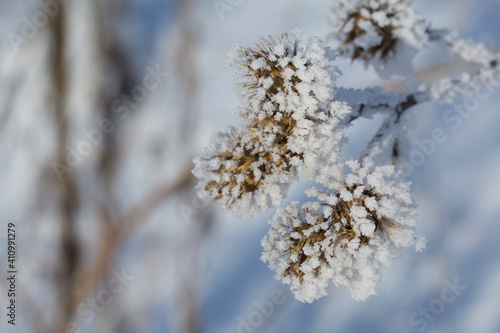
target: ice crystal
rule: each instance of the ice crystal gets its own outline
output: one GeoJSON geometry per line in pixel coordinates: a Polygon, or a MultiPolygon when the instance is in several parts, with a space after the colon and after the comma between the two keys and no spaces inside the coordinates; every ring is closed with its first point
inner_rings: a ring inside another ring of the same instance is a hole
{"type": "Polygon", "coordinates": [[[335,30],[334,35],[337,40],[342,43],[341,52],[353,60],[360,59],[372,64],[378,69],[380,74],[384,73],[388,76],[393,73],[386,66],[397,66],[398,70],[402,68],[410,69],[414,68],[411,63],[415,54],[420,50],[427,38],[426,30],[428,25],[410,6],[412,0],[358,0],[354,1],[338,1],[334,6],[332,23],[335,30]]]}
{"type": "Polygon", "coordinates": [[[236,67],[238,81],[236,85],[241,104],[236,113],[245,123],[232,133],[220,134],[213,138],[211,144],[206,148],[201,157],[195,160],[195,175],[202,180],[199,187],[203,193],[210,196],[235,212],[251,214],[264,211],[270,206],[279,204],[288,185],[297,180],[299,167],[305,179],[309,179],[336,161],[344,138],[342,120],[351,110],[345,102],[336,101],[334,97],[334,83],[339,71],[331,64],[336,55],[317,38],[310,38],[305,48],[301,48],[299,33],[295,32],[292,36],[286,34],[262,39],[254,49],[238,45],[231,51],[229,65],[236,67]]]}
{"type": "Polygon", "coordinates": [[[271,229],[262,241],[264,250],[262,258],[276,273],[276,277],[288,284],[298,300],[311,302],[327,294],[327,288],[330,281],[349,290],[355,300],[364,300],[375,293],[375,286],[380,278],[379,265],[388,265],[399,256],[400,248],[415,245],[417,252],[425,248],[425,238],[416,234],[414,230],[416,210],[411,197],[409,183],[401,182],[391,165],[376,167],[367,159],[362,167],[356,160],[345,163],[352,171],[345,175],[343,165],[337,165],[331,169],[330,173],[319,176],[317,181],[326,187],[326,190],[314,188],[307,191],[308,196],[313,197],[317,200],[303,204],[300,208],[298,202],[277,211],[275,217],[270,221],[271,229]]]}

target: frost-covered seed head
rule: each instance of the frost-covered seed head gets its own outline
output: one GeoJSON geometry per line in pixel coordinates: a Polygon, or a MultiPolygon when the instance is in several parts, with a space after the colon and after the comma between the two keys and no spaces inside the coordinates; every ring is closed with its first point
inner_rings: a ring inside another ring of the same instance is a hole
{"type": "Polygon", "coordinates": [[[304,247],[308,245],[313,245],[324,240],[326,237],[326,230],[320,227],[324,224],[325,220],[323,215],[319,213],[310,211],[305,207],[302,212],[298,211],[298,214],[294,216],[288,216],[288,220],[281,226],[286,229],[288,233],[283,239],[287,242],[285,249],[281,251],[282,255],[288,258],[294,257],[294,261],[293,259],[286,268],[283,274],[283,277],[294,276],[302,280],[304,273],[300,268],[301,264],[310,259],[309,255],[304,251],[304,247]]]}
{"type": "Polygon", "coordinates": [[[336,66],[332,64],[336,57],[336,52],[324,45],[318,37],[311,37],[304,48],[301,44],[300,32],[296,31],[292,34],[284,34],[262,38],[253,49],[239,44],[232,49],[229,55],[228,65],[233,67],[236,72],[236,82],[235,87],[243,106],[236,110],[239,117],[248,120],[261,120],[271,117],[279,119],[291,117],[299,122],[307,116],[310,120],[325,119],[331,112],[330,108],[334,95],[334,84],[336,79],[340,74],[336,66]]]}
{"type": "Polygon", "coordinates": [[[254,96],[260,88],[264,88],[268,95],[272,95],[284,90],[285,84],[289,84],[292,90],[296,90],[295,85],[302,81],[294,74],[297,69],[292,61],[293,57],[297,55],[298,40],[289,41],[287,34],[276,36],[270,36],[267,38],[263,38],[257,43],[255,48],[244,48],[240,50],[241,54],[239,65],[247,69],[245,77],[249,80],[243,85],[248,88],[251,95],[254,96]]]}
{"type": "MultiPolygon", "coordinates": [[[[205,150],[199,158],[195,159],[195,175],[202,180],[198,186],[201,192],[219,202],[225,207],[232,208],[235,213],[239,214],[244,212],[248,214],[264,211],[271,205],[279,204],[285,186],[297,177],[297,166],[292,163],[294,158],[300,160],[301,156],[288,150],[286,143],[286,139],[293,124],[288,124],[277,133],[271,142],[265,142],[255,134],[259,130],[254,125],[237,129],[233,128],[227,133],[219,134],[213,138],[211,143],[205,150]]],[[[287,123],[282,121],[282,125],[287,123]]]]}
{"type": "Polygon", "coordinates": [[[254,49],[239,44],[230,52],[228,64],[236,69],[237,79],[236,86],[242,105],[237,111],[239,117],[251,122],[252,126],[259,129],[258,135],[265,141],[273,139],[278,130],[287,129],[289,133],[286,137],[288,149],[302,158],[305,179],[309,180],[313,173],[327,165],[336,161],[344,137],[342,120],[351,110],[347,104],[335,101],[334,84],[340,73],[332,63],[337,53],[324,45],[318,37],[310,37],[305,47],[301,45],[300,33],[296,30],[294,33],[268,37],[261,40],[254,49]]]}
{"type": "Polygon", "coordinates": [[[357,0],[340,2],[334,6],[334,27],[338,30],[334,33],[342,44],[341,52],[345,55],[349,56],[352,60],[361,59],[367,62],[373,59],[377,59],[386,63],[388,59],[394,57],[399,50],[398,44],[409,46],[417,49],[425,35],[426,24],[410,7],[412,0],[357,0]]]}
{"type": "Polygon", "coordinates": [[[305,48],[300,46],[300,39],[297,32],[292,36],[287,35],[273,36],[261,40],[254,49],[238,45],[231,51],[229,64],[237,69],[237,86],[242,106],[236,112],[245,122],[236,132],[217,135],[199,158],[195,159],[195,174],[200,180],[199,188],[203,194],[210,196],[235,212],[251,215],[257,212],[264,212],[268,207],[280,204],[284,193],[292,182],[297,181],[299,167],[305,180],[310,180],[313,176],[336,161],[344,138],[344,118],[351,110],[347,103],[334,100],[334,81],[340,73],[331,63],[336,55],[316,37],[310,38],[305,48]]]}
{"type": "Polygon", "coordinates": [[[415,224],[415,209],[409,193],[409,184],[399,181],[392,166],[376,167],[369,160],[362,169],[357,162],[349,161],[348,165],[353,173],[344,174],[342,165],[334,167],[329,175],[318,176],[318,182],[326,186],[327,190],[310,189],[307,194],[319,201],[304,203],[300,209],[297,201],[285,209],[279,209],[270,223],[272,227],[262,242],[264,249],[262,257],[276,272],[276,277],[289,284],[297,299],[302,301],[311,302],[325,295],[329,280],[350,290],[354,299],[363,300],[376,293],[374,287],[379,278],[378,270],[379,264],[389,265],[399,254],[399,248],[415,245],[417,250],[422,250],[425,246],[425,239],[414,232],[412,228],[415,224]]]}

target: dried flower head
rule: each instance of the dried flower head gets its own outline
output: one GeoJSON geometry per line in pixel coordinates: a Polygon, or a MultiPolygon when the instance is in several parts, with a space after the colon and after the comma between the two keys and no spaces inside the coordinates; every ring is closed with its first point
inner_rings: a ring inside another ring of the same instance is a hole
{"type": "Polygon", "coordinates": [[[418,252],[425,247],[425,238],[414,233],[415,219],[415,210],[409,191],[409,183],[401,182],[396,175],[392,166],[375,167],[371,161],[367,161],[363,167],[353,160],[347,163],[352,173],[345,175],[342,165],[334,167],[328,175],[324,174],[318,177],[318,182],[324,185],[328,190],[311,189],[306,192],[309,196],[317,198],[318,201],[303,204],[300,211],[297,201],[285,209],[279,209],[272,221],[269,233],[262,241],[264,251],[262,258],[276,273],[276,277],[282,279],[284,283],[289,284],[297,299],[302,301],[311,302],[325,295],[329,280],[338,286],[343,286],[350,290],[352,297],[357,300],[364,300],[375,293],[375,286],[379,278],[379,264],[388,265],[399,256],[399,248],[415,245],[418,252]]]}
{"type": "Polygon", "coordinates": [[[409,53],[416,53],[422,45],[422,41],[426,38],[426,32],[427,26],[423,19],[410,7],[412,0],[355,0],[336,3],[333,9],[334,16],[332,22],[336,30],[334,34],[341,44],[341,52],[345,55],[349,56],[352,60],[361,59],[367,62],[378,59],[384,66],[390,58],[401,61],[404,56],[411,61],[414,56],[409,53]]]}
{"type": "Polygon", "coordinates": [[[311,175],[314,170],[322,166],[319,157],[323,160],[334,161],[339,150],[343,136],[340,124],[345,115],[351,111],[347,104],[334,101],[334,82],[341,72],[331,63],[337,56],[329,47],[325,47],[317,37],[310,38],[305,49],[300,44],[300,34],[296,31],[292,36],[285,34],[261,39],[255,48],[248,48],[238,44],[230,54],[229,65],[236,68],[238,81],[236,87],[242,106],[236,110],[239,117],[249,121],[261,130],[261,137],[266,137],[268,133],[273,133],[276,127],[289,129],[291,134],[287,136],[288,146],[290,150],[303,156],[306,163],[306,174],[311,175]],[[289,124],[295,125],[292,129],[289,124]],[[319,152],[320,147],[325,147],[319,152]]]}
{"type": "Polygon", "coordinates": [[[238,45],[236,51],[239,52],[238,58],[233,60],[245,70],[241,72],[247,81],[243,85],[248,91],[251,99],[263,88],[268,98],[288,89],[296,90],[294,85],[302,81],[294,74],[297,68],[292,61],[293,57],[298,56],[300,37],[290,39],[287,34],[276,36],[270,36],[267,38],[263,38],[257,43],[255,48],[248,48],[238,45]]]}
{"type": "Polygon", "coordinates": [[[237,214],[246,213],[250,215],[256,212],[266,211],[270,205],[276,205],[280,203],[288,184],[297,180],[299,166],[301,162],[301,156],[288,150],[286,146],[286,130],[275,134],[276,140],[269,142],[263,142],[255,133],[259,128],[243,126],[239,129],[232,128],[228,133],[219,133],[213,138],[211,143],[205,149],[200,158],[196,159],[194,172],[196,176],[202,180],[198,186],[202,193],[221,203],[223,207],[230,208],[237,214]]]}
{"type": "Polygon", "coordinates": [[[327,110],[329,104],[333,98],[333,89],[336,77],[340,75],[338,69],[330,63],[336,58],[335,52],[328,47],[323,46],[322,42],[316,37],[310,38],[305,49],[300,44],[301,39],[300,32],[295,31],[292,36],[285,34],[263,38],[252,49],[237,43],[230,53],[228,64],[236,69],[236,90],[240,98],[242,106],[238,111],[240,117],[251,120],[257,119],[261,120],[268,117],[285,117],[299,113],[309,113],[313,116],[315,112],[327,110]]]}
{"type": "Polygon", "coordinates": [[[297,180],[299,166],[306,180],[336,161],[344,138],[342,120],[351,110],[346,103],[334,101],[334,82],[339,73],[330,63],[336,56],[316,38],[310,38],[306,49],[301,48],[297,32],[292,38],[287,35],[273,36],[261,40],[254,49],[238,45],[231,54],[229,63],[237,68],[239,80],[237,85],[242,105],[237,114],[247,123],[238,129],[226,134],[216,136],[195,163],[195,175],[201,179],[200,190],[237,213],[251,214],[264,211],[271,205],[279,204],[288,185],[297,180]]]}

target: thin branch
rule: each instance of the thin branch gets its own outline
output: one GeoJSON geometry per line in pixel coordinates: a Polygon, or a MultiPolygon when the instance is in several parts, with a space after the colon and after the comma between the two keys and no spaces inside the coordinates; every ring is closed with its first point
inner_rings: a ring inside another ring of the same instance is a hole
{"type": "Polygon", "coordinates": [[[192,163],[190,163],[185,167],[184,167],[182,172],[173,183],[169,183],[160,185],[156,188],[148,195],[145,198],[139,205],[123,218],[123,229],[126,235],[127,235],[147,220],[151,213],[155,211],[158,206],[174,194],[186,188],[193,183],[194,177],[191,171],[192,169],[192,163]]]}
{"type": "MultiPolygon", "coordinates": [[[[75,227],[75,217],[79,204],[79,192],[76,181],[71,173],[65,173],[63,176],[63,181],[55,184],[59,191],[59,200],[62,255],[61,274],[60,278],[61,282],[61,290],[60,297],[64,299],[61,320],[61,327],[72,318],[75,309],[72,306],[69,298],[67,298],[68,292],[71,288],[80,259],[80,250],[75,227]]],[[[54,119],[58,126],[58,141],[57,160],[64,160],[69,135],[68,120],[66,116],[67,88],[67,75],[68,71],[65,56],[65,45],[66,33],[65,22],[66,12],[63,6],[51,20],[51,32],[53,36],[52,53],[50,60],[51,77],[52,81],[54,101],[54,119]]]]}
{"type": "Polygon", "coordinates": [[[160,185],[149,193],[140,204],[116,223],[106,223],[102,224],[104,228],[98,250],[95,256],[96,259],[85,267],[75,282],[70,296],[72,307],[75,308],[79,304],[95,290],[102,279],[109,271],[114,257],[120,246],[134,230],[141,226],[158,207],[161,204],[177,193],[187,188],[191,185],[194,178],[191,172],[192,165],[188,164],[174,182],[168,182],[160,185]]]}

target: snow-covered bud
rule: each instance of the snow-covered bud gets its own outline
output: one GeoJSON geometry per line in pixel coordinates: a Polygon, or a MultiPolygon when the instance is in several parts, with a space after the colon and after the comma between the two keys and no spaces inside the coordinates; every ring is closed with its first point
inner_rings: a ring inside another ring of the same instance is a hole
{"type": "Polygon", "coordinates": [[[232,128],[228,133],[218,133],[204,150],[200,157],[194,160],[195,164],[194,175],[201,179],[198,188],[203,195],[212,198],[226,208],[232,209],[236,214],[244,213],[251,215],[257,212],[264,212],[271,206],[279,204],[290,183],[297,181],[298,167],[301,162],[301,156],[288,150],[286,146],[286,137],[289,131],[285,128],[276,134],[274,140],[264,141],[256,134],[258,128],[244,126],[238,129],[232,128]]]}
{"type": "Polygon", "coordinates": [[[296,85],[302,81],[296,74],[297,66],[308,66],[305,62],[299,63],[293,58],[297,56],[299,49],[300,37],[291,38],[286,34],[275,36],[269,36],[256,43],[256,47],[251,48],[238,44],[231,51],[229,57],[228,65],[235,67],[237,73],[237,77],[244,80],[236,84],[238,92],[242,100],[243,104],[257,104],[257,101],[261,102],[266,101],[272,102],[274,96],[280,93],[287,93],[290,91],[297,91],[296,85]]]}
{"type": "Polygon", "coordinates": [[[237,80],[235,87],[243,105],[236,111],[240,117],[250,120],[261,120],[271,117],[278,119],[291,117],[299,121],[308,116],[313,119],[325,119],[330,112],[330,105],[334,95],[334,83],[340,72],[332,63],[335,59],[336,53],[328,47],[324,46],[319,38],[313,36],[309,39],[305,48],[300,45],[300,33],[296,31],[291,35],[285,34],[263,38],[257,43],[255,48],[251,48],[238,44],[230,51],[228,65],[235,67],[237,80]]]}
{"type": "Polygon", "coordinates": [[[421,48],[427,37],[426,30],[429,25],[410,7],[412,0],[357,0],[353,1],[337,1],[334,6],[333,11],[334,16],[332,22],[335,30],[334,35],[341,44],[341,52],[353,60],[360,59],[368,63],[374,61],[375,67],[379,69],[391,64],[389,60],[394,61],[398,67],[409,67],[414,56],[421,48]]]}
{"type": "Polygon", "coordinates": [[[201,181],[199,189],[235,212],[251,214],[265,211],[269,207],[279,204],[290,183],[297,181],[299,166],[306,181],[336,161],[344,139],[344,116],[352,111],[346,103],[334,100],[334,82],[339,73],[331,63],[336,55],[316,37],[310,38],[306,48],[300,48],[298,33],[291,37],[286,34],[262,39],[254,50],[240,45],[233,49],[229,63],[236,67],[241,81],[237,82],[242,105],[238,115],[246,122],[237,130],[216,136],[195,163],[194,173],[201,181]]]}
{"type": "Polygon", "coordinates": [[[314,172],[329,164],[336,161],[343,139],[342,119],[351,111],[347,104],[334,101],[334,83],[340,72],[332,63],[336,56],[335,52],[324,45],[319,38],[313,36],[309,39],[305,48],[301,46],[299,31],[293,33],[267,37],[260,40],[254,49],[238,45],[232,50],[228,64],[236,68],[237,74],[236,86],[242,105],[237,111],[239,117],[251,121],[252,126],[259,129],[259,136],[265,140],[285,127],[289,132],[286,138],[286,144],[289,150],[302,157],[305,178],[309,180],[314,172]],[[293,124],[293,129],[288,125],[293,124]]]}
{"type": "Polygon", "coordinates": [[[348,174],[344,174],[344,167],[340,165],[333,167],[328,175],[324,174],[318,177],[317,181],[326,187],[326,191],[313,188],[307,191],[308,196],[315,197],[317,201],[305,203],[300,209],[297,201],[284,209],[279,209],[274,218],[270,222],[271,228],[268,234],[262,241],[264,249],[262,260],[269,263],[271,269],[276,270],[276,277],[282,279],[284,283],[289,284],[297,299],[302,301],[311,302],[327,294],[326,290],[330,280],[337,286],[345,286],[355,300],[364,300],[375,293],[375,286],[379,278],[379,264],[388,265],[399,256],[399,248],[414,245],[418,251],[425,249],[425,238],[414,232],[416,211],[410,195],[409,183],[401,182],[395,172],[393,166],[374,167],[373,162],[367,160],[362,168],[356,161],[348,161],[347,165],[352,171],[348,174]]]}

